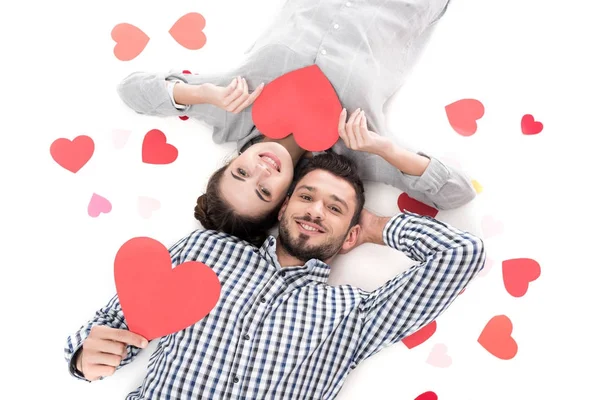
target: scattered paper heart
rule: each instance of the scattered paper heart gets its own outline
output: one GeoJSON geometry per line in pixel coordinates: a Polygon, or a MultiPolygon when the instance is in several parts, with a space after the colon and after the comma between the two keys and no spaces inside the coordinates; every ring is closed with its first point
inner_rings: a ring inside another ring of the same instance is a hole
{"type": "Polygon", "coordinates": [[[477,120],[481,119],[485,112],[484,106],[479,100],[473,99],[462,99],[446,106],[445,109],[449,123],[454,130],[459,134],[463,136],[471,136],[478,130],[477,120]]]}
{"type": "Polygon", "coordinates": [[[434,218],[436,217],[439,211],[435,208],[421,202],[411,197],[406,193],[402,193],[399,197],[397,201],[398,208],[403,212],[407,211],[415,213],[420,215],[427,216],[434,218]]]}
{"type": "Polygon", "coordinates": [[[175,161],[178,156],[178,151],[176,147],[168,143],[165,134],[161,131],[157,129],[152,129],[145,134],[142,146],[142,162],[150,164],[169,164],[175,161]]]}
{"type": "Polygon", "coordinates": [[[151,197],[139,196],[138,199],[138,211],[141,217],[145,219],[149,219],[152,216],[153,212],[159,209],[161,205],[160,201],[151,197]]]}
{"type": "Polygon", "coordinates": [[[478,343],[491,354],[500,359],[507,360],[514,358],[518,351],[518,346],[516,342],[511,336],[513,328],[511,320],[506,315],[499,315],[490,319],[484,328],[478,339],[478,343]]]}
{"type": "Polygon", "coordinates": [[[98,217],[102,213],[106,214],[112,211],[112,205],[109,200],[95,193],[92,196],[88,205],[88,215],[94,218],[98,217]]]}
{"type": "Polygon", "coordinates": [[[417,400],[438,400],[438,398],[437,394],[431,391],[429,391],[421,394],[414,399],[417,400]]]}
{"type": "Polygon", "coordinates": [[[448,350],[446,345],[442,344],[436,344],[433,348],[428,357],[426,361],[430,365],[441,368],[445,368],[449,367],[452,363],[452,358],[447,354],[448,350]]]}
{"type": "Polygon", "coordinates": [[[543,129],[543,125],[541,122],[535,121],[534,117],[530,114],[527,114],[522,117],[521,122],[521,130],[524,135],[534,135],[540,133],[543,129]]]}
{"type": "Polygon", "coordinates": [[[529,283],[538,279],[541,273],[541,269],[538,262],[529,258],[516,258],[503,261],[502,266],[503,279],[504,285],[508,293],[514,297],[523,297],[527,292],[529,287],[529,283]]]}
{"type": "Polygon", "coordinates": [[[402,339],[402,341],[409,350],[417,346],[418,346],[426,341],[435,333],[437,328],[437,324],[435,320],[430,323],[426,325],[412,334],[402,339]]]}
{"type": "Polygon", "coordinates": [[[144,50],[150,39],[142,30],[135,26],[127,23],[121,23],[116,25],[111,32],[111,37],[116,43],[113,51],[116,58],[122,61],[129,61],[137,57],[144,50]]]}
{"type": "Polygon", "coordinates": [[[93,139],[85,135],[81,135],[72,140],[64,138],[57,139],[50,145],[50,154],[57,164],[73,173],[77,173],[91,158],[94,153],[95,146],[93,139]]]}
{"type": "Polygon", "coordinates": [[[482,218],[482,234],[484,238],[489,238],[498,235],[502,234],[504,229],[503,223],[501,221],[497,220],[491,215],[487,215],[482,218]]]}
{"type": "Polygon", "coordinates": [[[129,139],[131,132],[130,130],[117,129],[113,129],[112,134],[113,144],[116,149],[120,149],[124,148],[125,145],[129,139]]]}
{"type": "Polygon", "coordinates": [[[191,50],[200,50],[206,43],[206,36],[203,31],[206,24],[205,18],[200,14],[195,12],[191,12],[183,16],[176,21],[169,31],[169,33],[176,41],[178,43],[185,48],[191,50]]]}

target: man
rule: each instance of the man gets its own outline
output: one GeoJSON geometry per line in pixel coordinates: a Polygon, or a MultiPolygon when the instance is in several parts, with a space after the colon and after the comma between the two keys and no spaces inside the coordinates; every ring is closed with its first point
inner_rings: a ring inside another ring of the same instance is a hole
{"type": "MultiPolygon", "coordinates": [[[[349,372],[365,359],[421,328],[442,313],[483,267],[485,260],[484,244],[479,238],[431,218],[402,212],[392,217],[380,217],[362,209],[364,204],[363,186],[353,163],[342,155],[328,153],[311,158],[299,175],[295,186],[281,208],[278,238],[269,237],[260,249],[229,235],[199,229],[176,243],[170,250],[174,266],[191,260],[203,262],[214,270],[221,283],[221,297],[212,311],[202,320],[190,327],[161,339],[150,361],[146,378],[139,388],[128,395],[127,399],[331,399],[336,396],[349,372]],[[410,269],[398,275],[371,293],[349,285],[329,286],[327,282],[330,269],[327,263],[339,253],[348,251],[366,242],[394,247],[418,263],[410,269]]],[[[139,335],[129,332],[116,295],[93,319],[68,339],[65,354],[74,376],[91,380],[110,375],[118,368],[130,362],[147,343],[139,335]]]]}

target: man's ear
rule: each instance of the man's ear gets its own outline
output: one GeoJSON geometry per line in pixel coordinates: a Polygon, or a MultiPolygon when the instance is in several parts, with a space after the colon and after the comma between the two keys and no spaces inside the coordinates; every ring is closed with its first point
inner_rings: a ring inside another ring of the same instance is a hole
{"type": "Polygon", "coordinates": [[[357,224],[351,228],[348,233],[345,239],[339,252],[340,254],[344,254],[361,244],[359,241],[361,230],[361,225],[357,224]]]}
{"type": "Polygon", "coordinates": [[[288,195],[284,201],[280,208],[278,215],[278,221],[281,221],[281,219],[287,207],[290,198],[288,195]]]}

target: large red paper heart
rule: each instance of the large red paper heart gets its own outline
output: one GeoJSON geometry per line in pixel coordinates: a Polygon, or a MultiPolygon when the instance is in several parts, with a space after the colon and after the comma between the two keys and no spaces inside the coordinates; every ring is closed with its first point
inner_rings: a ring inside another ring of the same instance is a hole
{"type": "Polygon", "coordinates": [[[111,33],[111,37],[116,43],[113,51],[116,58],[122,61],[129,61],[135,58],[144,50],[150,39],[145,33],[136,26],[126,23],[121,23],[114,27],[111,33]]]}
{"type": "Polygon", "coordinates": [[[260,96],[255,100],[252,110],[252,118],[258,130],[266,136],[273,139],[280,139],[292,134],[300,147],[309,151],[323,151],[333,146],[339,138],[338,129],[338,122],[342,107],[334,88],[318,66],[312,65],[285,74],[266,84],[260,96]]]}
{"type": "Polygon", "coordinates": [[[436,217],[439,211],[437,209],[412,198],[406,193],[402,193],[399,197],[397,203],[399,208],[401,212],[407,211],[415,213],[420,215],[427,216],[434,218],[436,217]]]}
{"type": "Polygon", "coordinates": [[[164,133],[156,128],[146,133],[143,141],[142,150],[142,162],[150,164],[168,164],[174,162],[178,156],[178,151],[176,147],[167,143],[166,137],[164,133]]]}
{"type": "Polygon", "coordinates": [[[521,297],[525,295],[529,287],[529,283],[539,278],[541,271],[540,265],[535,260],[527,258],[518,258],[514,259],[506,260],[502,262],[502,270],[504,285],[509,294],[515,297],[521,297]]]}
{"type": "Polygon", "coordinates": [[[505,315],[499,315],[490,319],[484,328],[478,339],[478,343],[493,355],[501,359],[506,360],[512,359],[518,353],[518,346],[516,342],[511,336],[512,330],[513,328],[511,320],[505,315]]]}
{"type": "Polygon", "coordinates": [[[543,125],[541,122],[535,121],[533,116],[531,114],[527,114],[522,117],[521,124],[522,133],[526,135],[532,135],[540,133],[543,129],[543,125]]]}
{"type": "Polygon", "coordinates": [[[206,316],[215,307],[220,295],[221,285],[214,271],[203,263],[190,261],[177,265],[173,269],[169,252],[159,241],[146,237],[136,237],[123,244],[117,253],[114,265],[114,274],[117,293],[129,330],[150,340],[177,332],[194,324],[206,316]]]}
{"type": "Polygon", "coordinates": [[[447,117],[452,128],[459,134],[463,136],[472,136],[477,130],[477,120],[483,117],[485,110],[484,106],[480,101],[473,99],[463,99],[450,104],[445,107],[447,117]]]}
{"type": "Polygon", "coordinates": [[[417,400],[438,400],[438,398],[437,394],[431,391],[429,391],[424,393],[423,393],[416,398],[414,399],[417,400]]]}
{"type": "Polygon", "coordinates": [[[423,343],[427,340],[436,332],[437,325],[435,320],[430,323],[412,334],[401,340],[406,345],[409,350],[423,343]]]}
{"type": "Polygon", "coordinates": [[[50,151],[52,158],[62,167],[74,173],[78,172],[90,159],[94,152],[95,147],[93,139],[88,136],[82,135],[77,137],[72,141],[65,138],[61,138],[57,139],[51,144],[50,151]]]}

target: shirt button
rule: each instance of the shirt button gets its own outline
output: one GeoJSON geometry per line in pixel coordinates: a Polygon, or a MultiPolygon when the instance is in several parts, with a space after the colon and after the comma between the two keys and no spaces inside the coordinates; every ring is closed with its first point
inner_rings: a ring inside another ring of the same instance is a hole
{"type": "Polygon", "coordinates": [[[328,52],[324,49],[322,49],[321,52],[321,54],[326,55],[327,53],[328,52]]]}
{"type": "Polygon", "coordinates": [[[261,303],[265,303],[266,301],[266,300],[263,296],[260,300],[261,303]]]}
{"type": "Polygon", "coordinates": [[[355,369],[356,368],[356,364],[354,363],[353,362],[350,366],[350,369],[355,369]]]}
{"type": "Polygon", "coordinates": [[[238,383],[239,381],[238,377],[234,377],[233,381],[234,383],[238,383]]]}
{"type": "Polygon", "coordinates": [[[245,334],[243,338],[246,340],[249,340],[250,338],[251,337],[247,334],[245,334]]]}
{"type": "Polygon", "coordinates": [[[335,23],[337,24],[334,24],[334,29],[336,29],[336,31],[339,27],[339,24],[335,23]]]}
{"type": "Polygon", "coordinates": [[[257,248],[253,248],[253,251],[256,253],[260,252],[259,251],[259,249],[257,248]]]}
{"type": "Polygon", "coordinates": [[[349,7],[353,4],[350,2],[346,2],[346,6],[349,7]]]}

